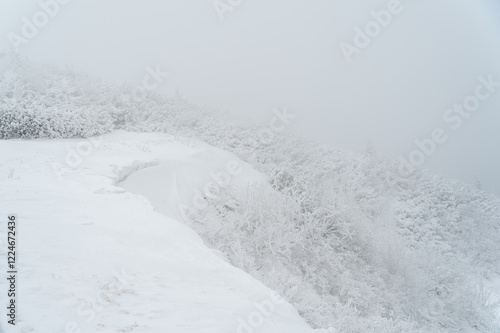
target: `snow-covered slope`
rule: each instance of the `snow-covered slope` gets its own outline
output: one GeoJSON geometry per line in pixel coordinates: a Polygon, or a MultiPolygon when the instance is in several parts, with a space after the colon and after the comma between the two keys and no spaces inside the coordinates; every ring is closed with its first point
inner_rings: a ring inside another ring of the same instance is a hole
{"type": "MultiPolygon", "coordinates": [[[[132,87],[111,85],[78,73],[28,63],[15,55],[0,55],[0,68],[6,73],[0,83],[0,139],[38,139],[34,141],[0,141],[0,212],[19,214],[20,281],[19,318],[26,331],[70,331],[137,330],[152,331],[169,327],[168,316],[180,308],[173,322],[209,327],[207,316],[214,320],[218,332],[232,325],[234,330],[259,332],[244,321],[250,318],[262,331],[275,320],[252,304],[256,298],[271,308],[265,287],[259,294],[241,286],[233,293],[215,292],[204,300],[192,301],[204,293],[187,283],[184,291],[170,280],[214,279],[226,286],[234,271],[226,260],[279,293],[295,307],[305,321],[314,328],[332,327],[339,332],[500,332],[494,305],[500,272],[500,198],[481,189],[417,170],[410,172],[401,162],[378,155],[372,146],[363,154],[348,152],[284,132],[273,132],[269,141],[261,136],[274,130],[267,124],[252,124],[191,103],[178,96],[169,99],[149,91],[140,99],[135,99],[132,87]],[[124,133],[107,134],[104,139],[76,140],[58,139],[101,135],[117,130],[172,135],[124,133]],[[154,283],[161,283],[184,295],[165,302],[167,292],[154,283]],[[132,271],[133,280],[125,286],[122,277],[113,274],[124,268],[132,271]],[[169,266],[179,262],[187,267],[183,273],[169,266]],[[97,294],[105,305],[95,304],[97,294]],[[167,321],[154,326],[156,318],[167,321]],[[203,256],[192,253],[197,247],[203,256]],[[157,265],[163,260],[172,264],[157,265]],[[64,327],[71,319],[75,324],[64,327]]],[[[299,330],[303,323],[292,309],[282,321],[299,330]]],[[[6,238],[0,236],[0,252],[6,256],[6,238]]]]}
{"type": "MultiPolygon", "coordinates": [[[[294,308],[253,278],[232,266],[203,244],[199,236],[184,224],[157,212],[145,198],[131,193],[116,185],[128,175],[142,168],[156,165],[160,175],[164,168],[170,168],[169,179],[158,179],[157,188],[170,193],[169,200],[183,200],[187,198],[176,198],[173,191],[199,184],[227,158],[236,158],[207,145],[175,142],[168,135],[116,132],[100,138],[55,140],[20,140],[0,141],[0,211],[4,214],[18,214],[18,316],[16,328],[2,326],[8,332],[191,332],[195,333],[254,332],[313,332],[303,321],[294,308]],[[191,173],[180,173],[186,166],[201,177],[193,180],[191,173]]],[[[247,180],[259,181],[260,174],[241,161],[247,180]]],[[[6,250],[5,237],[1,237],[0,249],[3,258],[6,250]]],[[[5,291],[6,281],[2,278],[0,289],[5,291]]]]}

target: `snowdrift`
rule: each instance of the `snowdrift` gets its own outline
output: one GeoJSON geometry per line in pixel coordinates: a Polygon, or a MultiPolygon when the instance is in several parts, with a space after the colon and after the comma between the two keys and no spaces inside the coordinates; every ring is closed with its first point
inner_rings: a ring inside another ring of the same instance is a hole
{"type": "MultiPolygon", "coordinates": [[[[0,211],[17,213],[19,222],[18,249],[20,279],[18,283],[19,316],[15,330],[2,326],[9,332],[229,332],[313,332],[291,305],[257,281],[229,264],[204,245],[199,236],[184,224],[156,212],[146,198],[126,192],[115,183],[136,168],[177,161],[183,173],[169,179],[178,185],[168,190],[178,190],[180,186],[190,186],[195,182],[183,167],[185,162],[192,166],[194,174],[201,174],[217,161],[202,158],[207,155],[219,156],[220,151],[204,146],[188,146],[174,141],[168,136],[156,134],[136,134],[121,132],[90,140],[65,140],[1,141],[0,211]],[[198,167],[191,159],[207,163],[198,167]],[[76,166],[75,151],[81,158],[76,166]]],[[[173,182],[161,183],[159,178],[158,186],[168,188],[173,182]]],[[[5,239],[1,238],[1,252],[6,248],[5,239]]],[[[3,278],[2,289],[6,286],[3,278]]]]}
{"type": "Polygon", "coordinates": [[[0,54],[0,69],[4,75],[0,81],[0,139],[38,139],[34,141],[0,141],[0,210],[19,215],[21,285],[20,326],[27,331],[141,331],[166,330],[195,332],[237,330],[250,331],[249,319],[263,330],[310,331],[296,312],[313,328],[332,327],[331,332],[498,332],[498,288],[500,277],[500,198],[482,189],[417,170],[402,173],[401,162],[378,156],[373,146],[364,153],[352,153],[282,132],[265,141],[258,135],[272,130],[268,126],[248,123],[190,103],[178,96],[169,99],[149,91],[140,99],[134,98],[132,86],[114,86],[71,71],[30,64],[16,55],[0,54]],[[267,304],[269,291],[255,280],[276,291],[298,310],[283,304],[270,319],[255,303],[267,304]]]}

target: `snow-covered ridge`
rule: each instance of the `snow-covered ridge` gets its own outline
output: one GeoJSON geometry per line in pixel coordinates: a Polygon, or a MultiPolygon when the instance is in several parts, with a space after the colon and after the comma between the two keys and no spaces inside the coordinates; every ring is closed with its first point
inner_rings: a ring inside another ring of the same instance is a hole
{"type": "MultiPolygon", "coordinates": [[[[221,153],[217,149],[202,145],[187,146],[176,142],[166,135],[117,132],[100,138],[99,145],[83,158],[77,168],[65,170],[60,182],[52,167],[54,162],[64,163],[67,154],[82,140],[68,140],[0,141],[2,154],[0,186],[1,211],[18,212],[19,228],[19,317],[16,327],[17,332],[251,332],[313,332],[299,316],[295,309],[259,282],[229,264],[204,245],[199,236],[184,224],[156,212],[146,199],[117,187],[116,183],[133,170],[152,165],[162,160],[182,160],[203,152],[221,153]]],[[[3,238],[1,250],[5,248],[3,238]]]]}
{"type": "MultiPolygon", "coordinates": [[[[272,142],[259,141],[259,133],[270,129],[233,119],[190,103],[179,97],[167,98],[149,92],[140,100],[131,99],[131,87],[113,86],[73,72],[31,65],[14,57],[0,55],[0,66],[6,73],[0,83],[0,139],[39,139],[35,141],[2,141],[1,178],[7,185],[2,190],[4,201],[36,222],[41,215],[48,221],[48,212],[68,211],[55,221],[63,233],[85,237],[73,241],[85,247],[102,244],[101,238],[129,237],[128,232],[138,232],[137,224],[125,223],[121,229],[114,213],[125,221],[144,209],[156,210],[174,220],[186,222],[213,251],[209,252],[229,262],[284,296],[313,328],[333,327],[340,332],[388,333],[456,331],[497,333],[499,325],[495,322],[494,307],[488,306],[488,289],[495,289],[495,277],[500,274],[500,198],[474,187],[419,171],[403,174],[397,161],[378,156],[372,146],[363,154],[346,152],[282,132],[276,134],[272,142]],[[94,238],[75,225],[93,226],[94,210],[112,212],[97,227],[114,226],[94,238]],[[97,135],[117,130],[164,133],[169,135],[116,132],[102,138],[97,135]],[[72,138],[81,136],[89,138],[49,141],[40,138],[72,138]],[[140,195],[133,195],[125,189],[128,185],[140,195]],[[209,184],[225,184],[219,191],[209,184]],[[120,197],[120,204],[107,204],[120,197]]],[[[42,246],[38,254],[52,258],[53,253],[42,246]]],[[[29,230],[38,233],[44,224],[38,224],[29,230]]],[[[54,244],[44,228],[40,234],[54,244]]],[[[106,279],[104,287],[118,281],[106,279]]],[[[59,295],[57,290],[43,295],[59,295]]],[[[56,244],[67,246],[64,240],[56,244]]]]}

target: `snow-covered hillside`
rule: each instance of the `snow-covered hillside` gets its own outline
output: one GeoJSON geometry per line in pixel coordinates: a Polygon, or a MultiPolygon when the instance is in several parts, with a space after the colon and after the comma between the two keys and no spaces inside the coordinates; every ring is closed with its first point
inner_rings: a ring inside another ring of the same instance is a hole
{"type": "MultiPolygon", "coordinates": [[[[499,332],[497,299],[500,276],[500,198],[478,188],[417,170],[406,170],[400,162],[380,156],[370,146],[364,154],[348,152],[275,130],[276,126],[252,124],[189,103],[181,97],[165,98],[151,92],[136,100],[130,87],[116,87],[73,72],[32,65],[14,56],[1,55],[0,66],[5,76],[0,81],[0,157],[0,212],[19,215],[19,326],[26,332],[79,332],[121,332],[298,332],[329,328],[334,332],[492,332],[499,332]],[[289,303],[282,303],[271,290],[282,296],[289,303]]],[[[273,111],[271,125],[280,120],[283,129],[289,119],[286,109],[273,111]]],[[[1,238],[0,251],[6,251],[6,238],[1,238]]]]}
{"type": "MultiPolygon", "coordinates": [[[[89,141],[65,140],[0,141],[1,160],[0,211],[17,213],[18,222],[19,312],[16,327],[6,332],[226,332],[311,332],[292,306],[244,272],[231,266],[226,260],[204,245],[199,236],[184,224],[156,212],[148,201],[117,186],[117,182],[138,169],[164,161],[179,163],[200,154],[219,154],[219,150],[203,145],[187,145],[176,142],[166,135],[119,132],[89,141]],[[57,163],[63,162],[78,148],[82,161],[62,174],[57,163]]],[[[213,161],[208,157],[196,171],[200,175],[210,172],[213,161]]],[[[158,187],[173,190],[172,184],[158,179],[158,187]]],[[[5,240],[2,236],[1,249],[4,258],[5,240]]],[[[180,185],[182,174],[172,179],[180,185]]],[[[5,289],[6,281],[2,278],[1,289],[5,289]]]]}

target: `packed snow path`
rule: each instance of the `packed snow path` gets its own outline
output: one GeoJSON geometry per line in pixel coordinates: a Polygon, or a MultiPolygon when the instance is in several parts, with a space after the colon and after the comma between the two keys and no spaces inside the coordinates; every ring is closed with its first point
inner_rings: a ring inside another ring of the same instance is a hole
{"type": "MultiPolygon", "coordinates": [[[[7,325],[3,309],[1,329],[6,332],[173,332],[212,333],[262,332],[277,333],[312,332],[293,307],[280,299],[267,288],[240,270],[235,268],[204,245],[200,238],[184,224],[155,211],[148,200],[123,189],[116,184],[137,169],[160,164],[165,161],[177,161],[181,165],[194,156],[223,156],[221,151],[202,144],[180,143],[165,135],[128,133],[120,131],[100,138],[62,140],[0,141],[0,211],[5,221],[7,214],[18,214],[17,257],[19,271],[16,326],[7,325]]],[[[0,242],[2,258],[6,257],[6,236],[0,242]]],[[[3,278],[0,286],[2,293],[8,288],[3,278]]],[[[207,169],[213,163],[207,159],[207,169]]]]}

